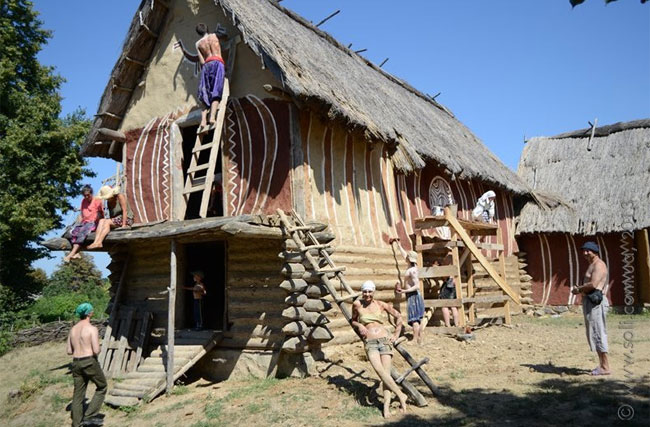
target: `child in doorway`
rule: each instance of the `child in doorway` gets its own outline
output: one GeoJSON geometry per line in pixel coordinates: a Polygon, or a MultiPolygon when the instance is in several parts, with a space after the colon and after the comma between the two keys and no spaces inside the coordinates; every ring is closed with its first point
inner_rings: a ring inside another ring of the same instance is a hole
{"type": "Polygon", "coordinates": [[[194,330],[199,331],[203,329],[203,298],[207,293],[205,284],[203,283],[205,276],[202,270],[196,270],[191,272],[193,277],[194,285],[191,287],[184,286],[183,289],[192,291],[194,302],[194,316],[195,326],[194,330]]]}

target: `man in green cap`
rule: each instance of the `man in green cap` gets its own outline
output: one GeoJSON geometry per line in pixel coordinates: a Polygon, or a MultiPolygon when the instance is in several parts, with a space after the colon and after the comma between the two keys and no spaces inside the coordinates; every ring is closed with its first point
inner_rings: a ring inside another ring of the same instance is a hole
{"type": "Polygon", "coordinates": [[[93,306],[89,303],[82,303],[76,308],[75,313],[80,319],[71,329],[67,342],[67,353],[73,356],[71,367],[74,385],[74,391],[71,407],[72,427],[94,425],[101,425],[103,420],[99,413],[107,391],[107,382],[97,359],[100,349],[98,331],[96,327],[91,324],[90,320],[93,314],[93,306]],[[87,386],[90,380],[96,385],[96,390],[84,416],[83,404],[87,386]]]}

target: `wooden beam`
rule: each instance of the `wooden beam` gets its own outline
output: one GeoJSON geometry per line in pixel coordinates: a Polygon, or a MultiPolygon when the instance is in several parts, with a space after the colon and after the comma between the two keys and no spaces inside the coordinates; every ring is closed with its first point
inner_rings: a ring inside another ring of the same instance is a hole
{"type": "Polygon", "coordinates": [[[172,238],[171,242],[170,261],[170,284],[168,288],[169,302],[168,313],[167,336],[167,353],[166,392],[169,393],[172,391],[174,382],[174,349],[175,327],[175,315],[176,293],[177,271],[177,259],[176,255],[177,247],[176,241],[172,238]]]}
{"type": "Polygon", "coordinates": [[[122,132],[116,130],[105,128],[102,127],[97,130],[98,134],[106,137],[109,138],[114,141],[121,142],[125,142],[126,140],[126,135],[122,132]]]}
{"type": "Polygon", "coordinates": [[[472,253],[472,254],[479,262],[497,284],[518,304],[520,304],[520,297],[505,281],[494,269],[489,261],[483,256],[481,252],[474,243],[471,238],[463,228],[456,218],[453,217],[449,209],[445,207],[445,215],[450,225],[464,242],[466,246],[472,253]]]}
{"type": "Polygon", "coordinates": [[[135,59],[128,56],[125,56],[124,58],[126,62],[127,61],[140,66],[143,67],[147,66],[146,65],[146,63],[142,61],[138,60],[135,59]]]}
{"type": "Polygon", "coordinates": [[[456,266],[452,265],[444,265],[442,266],[438,266],[424,267],[419,269],[419,276],[421,279],[442,278],[446,278],[451,276],[455,276],[457,272],[456,266]]]}
{"type": "Polygon", "coordinates": [[[105,116],[113,118],[120,120],[123,120],[124,118],[124,117],[113,113],[104,111],[97,114],[94,116],[105,116]]]}
{"type": "Polygon", "coordinates": [[[426,299],[424,302],[425,307],[434,309],[438,308],[447,307],[462,307],[461,299],[426,299]]]}

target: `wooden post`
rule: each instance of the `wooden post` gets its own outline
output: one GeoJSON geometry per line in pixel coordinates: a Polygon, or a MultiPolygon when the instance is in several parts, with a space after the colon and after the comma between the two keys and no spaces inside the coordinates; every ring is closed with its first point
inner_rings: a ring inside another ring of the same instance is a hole
{"type": "MultiPolygon", "coordinates": [[[[461,273],[461,267],[460,263],[458,247],[454,246],[451,253],[452,257],[452,264],[455,268],[455,271],[453,279],[454,281],[456,293],[456,298],[461,299],[462,301],[463,296],[462,292],[461,273]]],[[[463,303],[459,308],[459,316],[460,326],[465,326],[466,322],[465,317],[465,309],[463,303]]],[[[458,240],[458,234],[455,230],[452,233],[452,240],[458,240]]],[[[449,210],[448,206],[445,210],[449,210]]]]}
{"type": "Polygon", "coordinates": [[[174,380],[174,345],[175,323],[175,310],[177,271],[176,249],[176,240],[172,238],[171,243],[170,266],[170,284],[168,288],[169,300],[168,315],[167,338],[167,373],[166,380],[167,384],[166,391],[168,394],[172,391],[174,380]]]}
{"type": "MultiPolygon", "coordinates": [[[[467,278],[467,294],[469,298],[475,298],[474,279],[472,257],[470,252],[465,252],[470,254],[466,257],[464,265],[466,270],[467,278]]],[[[468,307],[468,316],[470,324],[475,322],[475,303],[470,303],[468,307]]]]}

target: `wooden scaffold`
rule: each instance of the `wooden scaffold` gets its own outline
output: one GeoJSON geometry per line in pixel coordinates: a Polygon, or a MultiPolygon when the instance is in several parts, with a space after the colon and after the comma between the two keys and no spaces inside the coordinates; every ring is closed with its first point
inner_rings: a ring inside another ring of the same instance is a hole
{"type": "MultiPolygon", "coordinates": [[[[463,327],[469,324],[475,325],[481,320],[477,312],[478,305],[486,305],[500,308],[500,315],[506,324],[511,324],[510,303],[520,304],[520,296],[506,283],[504,247],[500,231],[497,225],[458,219],[450,208],[446,207],[442,216],[429,216],[415,219],[414,224],[416,241],[415,250],[418,254],[418,261],[420,278],[425,280],[453,278],[457,299],[425,299],[426,315],[425,326],[436,308],[447,307],[456,307],[459,312],[459,326],[463,327]],[[478,262],[483,273],[497,284],[501,293],[487,295],[480,293],[475,285],[477,273],[474,260],[478,262]],[[451,239],[423,244],[423,231],[438,227],[450,227],[451,239]],[[451,256],[451,264],[437,266],[423,266],[424,254],[445,257],[451,256]],[[498,253],[498,271],[490,261],[483,255],[482,250],[494,251],[498,253]],[[497,243],[487,243],[481,241],[484,236],[497,236],[497,243]]],[[[424,296],[424,289],[421,281],[421,291],[424,296]]]]}

